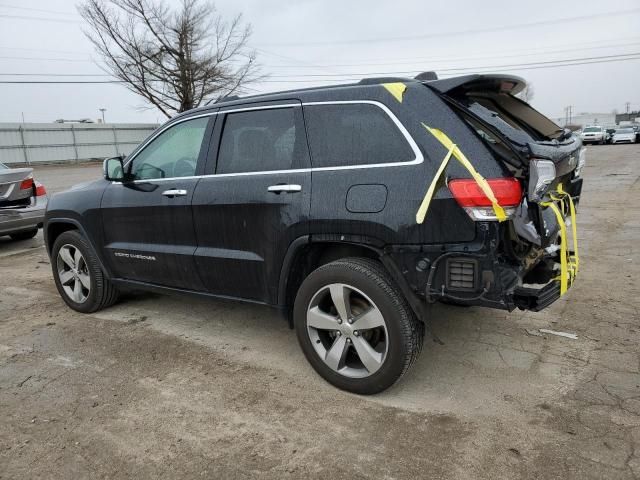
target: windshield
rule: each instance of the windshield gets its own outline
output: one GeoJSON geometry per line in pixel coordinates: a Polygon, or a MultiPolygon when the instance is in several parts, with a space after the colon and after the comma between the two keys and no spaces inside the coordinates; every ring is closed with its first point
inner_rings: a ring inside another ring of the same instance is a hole
{"type": "Polygon", "coordinates": [[[601,128],[599,127],[587,127],[582,131],[587,132],[600,132],[601,130],[601,128]]]}
{"type": "Polygon", "coordinates": [[[0,170],[8,169],[8,167],[2,163],[0,161],[0,170]]]}
{"type": "Polygon", "coordinates": [[[629,128],[624,128],[626,129],[620,129],[615,132],[618,134],[627,134],[634,133],[633,129],[629,128]]]}

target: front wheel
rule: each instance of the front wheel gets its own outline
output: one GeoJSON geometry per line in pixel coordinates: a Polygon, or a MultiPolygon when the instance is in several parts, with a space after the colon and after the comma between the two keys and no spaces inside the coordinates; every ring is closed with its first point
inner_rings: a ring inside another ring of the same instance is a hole
{"type": "Polygon", "coordinates": [[[393,280],[379,262],[363,258],[346,258],[322,266],[310,274],[303,282],[297,294],[294,306],[294,322],[298,339],[304,354],[315,370],[326,380],[338,388],[360,394],[373,394],[383,391],[400,379],[417,357],[422,347],[424,331],[423,324],[417,319],[393,280]]]}
{"type": "Polygon", "coordinates": [[[98,260],[85,238],[78,231],[68,231],[61,234],[54,243],[51,256],[51,265],[56,286],[60,295],[68,306],[77,311],[84,313],[91,313],[111,305],[118,299],[118,292],[116,288],[103,273],[98,260]]]}

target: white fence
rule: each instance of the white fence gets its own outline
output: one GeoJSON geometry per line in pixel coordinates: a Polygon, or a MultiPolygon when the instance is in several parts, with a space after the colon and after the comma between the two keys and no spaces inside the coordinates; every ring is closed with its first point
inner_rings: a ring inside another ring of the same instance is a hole
{"type": "Polygon", "coordinates": [[[91,124],[77,123],[73,124],[45,123],[0,123],[0,162],[6,164],[33,164],[51,162],[74,162],[105,158],[122,154],[127,155],[156,129],[158,125],[152,124],[91,124]]]}

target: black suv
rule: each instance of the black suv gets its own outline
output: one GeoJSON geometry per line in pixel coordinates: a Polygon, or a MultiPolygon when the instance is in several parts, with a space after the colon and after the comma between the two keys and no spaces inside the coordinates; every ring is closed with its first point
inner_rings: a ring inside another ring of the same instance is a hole
{"type": "Polygon", "coordinates": [[[438,301],[503,309],[541,310],[563,295],[577,272],[577,246],[568,247],[582,184],[580,173],[584,160],[581,141],[514,96],[526,85],[522,79],[495,75],[474,75],[430,81],[403,78],[367,79],[355,84],[284,92],[222,101],[181,114],[161,127],[125,159],[118,157],[105,160],[103,178],[54,195],[49,203],[44,230],[56,285],[64,301],[77,312],[93,312],[114,303],[123,289],[145,289],[235,299],[278,307],[285,313],[309,362],[322,377],[340,388],[363,394],[380,392],[402,377],[421,350],[430,304],[438,301]]]}

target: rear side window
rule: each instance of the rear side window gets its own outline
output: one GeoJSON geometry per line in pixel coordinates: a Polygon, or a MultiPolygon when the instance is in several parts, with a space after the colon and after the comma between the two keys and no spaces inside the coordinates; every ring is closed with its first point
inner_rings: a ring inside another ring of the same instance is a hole
{"type": "Polygon", "coordinates": [[[217,173],[235,173],[286,170],[300,167],[305,161],[307,150],[303,128],[296,128],[296,112],[294,108],[278,108],[274,109],[247,111],[227,114],[222,134],[217,165],[217,173]]]}
{"type": "Polygon", "coordinates": [[[321,167],[351,166],[412,161],[416,156],[404,136],[393,121],[380,107],[370,104],[331,104],[304,106],[305,118],[314,168],[321,167]]]}

